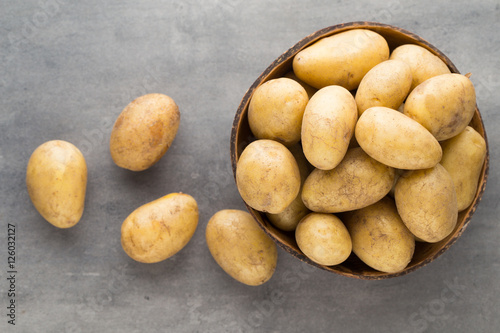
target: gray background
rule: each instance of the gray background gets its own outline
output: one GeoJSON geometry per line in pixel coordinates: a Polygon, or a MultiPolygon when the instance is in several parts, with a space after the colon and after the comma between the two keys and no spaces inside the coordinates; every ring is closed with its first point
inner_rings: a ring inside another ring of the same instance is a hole
{"type": "Polygon", "coordinates": [[[226,0],[216,1],[83,1],[44,0],[2,1],[0,13],[0,319],[0,331],[27,332],[250,332],[495,332],[499,326],[499,202],[497,156],[500,94],[500,56],[500,1],[385,1],[384,5],[369,1],[286,1],[278,2],[226,0]],[[462,73],[472,72],[479,105],[489,137],[491,164],[488,185],[480,206],[463,236],[437,261],[406,276],[382,281],[362,281],[328,273],[302,264],[280,249],[276,275],[261,287],[248,287],[230,278],[216,264],[207,249],[204,236],[207,220],[218,210],[228,208],[245,209],[233,181],[229,156],[229,137],[235,111],[247,88],[273,60],[307,34],[331,25],[364,20],[393,24],[418,34],[448,55],[462,73]],[[86,209],[78,226],[60,231],[44,221],[31,205],[25,187],[25,170],[29,156],[38,145],[50,139],[64,139],[77,145],[85,155],[89,170],[86,209]],[[148,171],[133,174],[114,166],[107,147],[112,124],[122,109],[133,99],[149,91],[170,95],[179,105],[182,116],[180,129],[172,147],[160,162],[148,171]],[[133,209],[165,194],[180,191],[194,195],[200,206],[199,226],[191,242],[171,259],[153,265],[139,264],[128,258],[120,246],[120,224],[133,209]],[[7,223],[16,224],[16,303],[16,326],[7,325],[7,223]]]}

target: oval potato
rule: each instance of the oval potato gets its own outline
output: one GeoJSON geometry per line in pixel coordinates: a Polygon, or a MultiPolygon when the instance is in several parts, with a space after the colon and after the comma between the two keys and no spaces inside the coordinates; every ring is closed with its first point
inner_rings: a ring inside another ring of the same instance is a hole
{"type": "Polygon", "coordinates": [[[397,209],[401,218],[410,231],[421,240],[426,242],[433,243],[443,240],[452,232],[456,225],[458,216],[457,202],[457,198],[452,178],[446,170],[441,164],[428,169],[416,170],[407,171],[400,176],[396,184],[394,193],[397,209]]]}
{"type": "Polygon", "coordinates": [[[331,85],[339,85],[349,90],[356,89],[364,75],[373,67],[379,63],[389,58],[389,48],[386,40],[379,34],[373,31],[366,29],[352,29],[327,37],[321,39],[297,53],[293,60],[293,70],[297,77],[308,84],[318,89],[331,85]]]}
{"type": "Polygon", "coordinates": [[[178,107],[171,97],[161,94],[147,94],[136,99],[126,106],[116,120],[112,129],[110,140],[110,151],[113,161],[120,167],[134,171],[141,171],[149,168],[160,160],[170,147],[177,133],[180,122],[180,115],[178,107]]]}
{"type": "Polygon", "coordinates": [[[330,213],[335,213],[353,210],[362,208],[372,204],[379,200],[389,193],[393,185],[394,181],[395,173],[394,169],[379,162],[369,156],[360,147],[349,150],[340,164],[335,168],[327,171],[318,169],[314,170],[309,176],[303,186],[302,191],[302,199],[305,205],[313,212],[330,213]]]}
{"type": "Polygon", "coordinates": [[[421,169],[433,167],[441,160],[442,154],[441,146],[434,136],[424,127],[416,121],[403,114],[398,111],[384,107],[373,107],[366,110],[360,117],[356,125],[355,132],[356,139],[358,143],[368,155],[382,163],[395,168],[402,169],[421,169]]]}
{"type": "Polygon", "coordinates": [[[210,219],[207,224],[206,231],[206,239],[207,245],[211,254],[219,266],[229,275],[236,280],[244,284],[252,286],[260,285],[266,282],[273,276],[277,263],[277,249],[276,245],[270,237],[258,226],[256,222],[250,214],[244,211],[227,209],[216,212],[210,219]]]}
{"type": "Polygon", "coordinates": [[[304,154],[309,162],[316,168],[324,170],[329,170],[338,165],[343,158],[349,146],[354,130],[358,115],[356,103],[351,93],[346,89],[340,86],[329,86],[319,90],[311,99],[307,105],[302,120],[302,132],[301,137],[304,154]]]}
{"type": "Polygon", "coordinates": [[[154,263],[162,261],[172,256],[177,253],[186,246],[193,236],[198,224],[199,214],[197,202],[192,196],[182,193],[171,193],[141,206],[134,210],[124,221],[121,228],[121,243],[124,251],[133,259],[139,262],[146,263],[154,263]]]}
{"type": "Polygon", "coordinates": [[[35,149],[28,162],[26,174],[26,183],[29,196],[37,211],[41,214],[43,218],[56,227],[61,228],[68,228],[77,224],[81,219],[84,209],[87,181],[87,166],[84,157],[78,148],[71,143],[61,140],[53,140],[44,143],[35,149]]]}

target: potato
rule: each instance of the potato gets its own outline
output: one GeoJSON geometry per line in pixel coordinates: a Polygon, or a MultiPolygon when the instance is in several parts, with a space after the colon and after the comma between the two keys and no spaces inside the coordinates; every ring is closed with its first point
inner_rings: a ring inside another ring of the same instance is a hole
{"type": "Polygon", "coordinates": [[[340,219],[336,216],[331,214],[315,213],[310,213],[300,221],[295,232],[295,237],[298,245],[302,252],[311,260],[321,265],[330,266],[340,264],[348,258],[352,250],[352,245],[349,233],[340,219]]]}
{"type": "Polygon", "coordinates": [[[276,245],[273,241],[257,224],[250,214],[243,211],[226,209],[217,212],[209,220],[206,227],[206,242],[211,254],[220,267],[229,275],[236,280],[244,284],[252,286],[260,285],[268,281],[274,273],[277,263],[277,249],[276,245]]]}
{"type": "Polygon", "coordinates": [[[340,86],[329,86],[319,90],[311,99],[307,105],[303,116],[301,137],[303,150],[307,159],[314,167],[324,170],[329,170],[338,165],[343,158],[348,148],[351,139],[353,135],[358,113],[356,103],[351,93],[346,89],[340,86]]]}
{"type": "Polygon", "coordinates": [[[404,114],[420,123],[434,135],[438,141],[446,140],[462,132],[471,120],[474,114],[476,106],[476,97],[474,87],[470,79],[463,75],[454,73],[452,74],[444,74],[436,76],[425,81],[415,88],[409,95],[405,103],[404,110],[404,114]]]}
{"type": "Polygon", "coordinates": [[[68,228],[77,224],[81,219],[84,209],[87,180],[87,167],[84,157],[78,148],[68,142],[61,140],[53,140],[44,143],[35,149],[28,162],[26,174],[26,183],[29,196],[36,209],[44,219],[56,227],[61,228],[68,228]]]}
{"type": "Polygon", "coordinates": [[[399,178],[396,184],[394,193],[397,209],[401,218],[413,235],[426,242],[433,243],[440,241],[447,237],[452,232],[456,225],[458,216],[457,199],[452,178],[446,170],[440,163],[435,166],[428,169],[406,171],[399,178]]]}
{"type": "Polygon", "coordinates": [[[276,214],[284,211],[298,195],[300,188],[300,172],[296,161],[293,155],[285,146],[278,142],[272,140],[260,139],[249,144],[243,151],[237,163],[236,174],[236,182],[238,190],[243,200],[252,208],[262,212],[276,214]]]}
{"type": "Polygon", "coordinates": [[[442,150],[440,144],[429,131],[416,121],[397,111],[386,107],[372,107],[365,111],[358,120],[355,130],[355,135],[358,143],[368,155],[382,163],[395,168],[402,169],[423,169],[432,167],[438,163],[442,156],[442,150]]]}
{"type": "Polygon", "coordinates": [[[134,171],[139,171],[146,170],[159,161],[171,145],[177,133],[180,122],[180,115],[178,107],[172,98],[162,94],[147,94],[136,99],[126,106],[117,119],[112,129],[110,140],[110,151],[113,161],[120,167],[134,171]]]}
{"type": "Polygon", "coordinates": [[[356,89],[364,75],[374,66],[383,61],[389,59],[389,48],[386,40],[379,34],[373,31],[365,29],[355,29],[346,31],[327,37],[321,39],[297,53],[293,60],[293,70],[297,77],[312,86],[318,89],[331,85],[339,85],[349,90],[356,89]]]}
{"type": "Polygon", "coordinates": [[[275,140],[288,146],[299,142],[302,122],[302,117],[306,106],[309,100],[306,90],[296,81],[291,79],[282,77],[265,82],[255,90],[250,101],[248,109],[248,120],[250,128],[255,137],[259,139],[268,139],[275,140]]]}
{"type": "Polygon", "coordinates": [[[336,168],[326,171],[318,169],[314,170],[309,176],[303,186],[302,193],[302,199],[304,203],[311,211],[325,213],[335,213],[358,209],[365,207],[374,203],[382,198],[389,193],[393,185],[395,174],[394,169],[376,161],[365,153],[360,147],[348,150],[343,160],[336,168]]]}
{"type": "Polygon", "coordinates": [[[387,60],[373,67],[362,79],[356,92],[355,99],[358,109],[359,116],[367,109],[374,106],[384,106],[394,109],[398,109],[409,93],[412,81],[412,76],[410,67],[404,62],[399,60],[387,60]]]}
{"type": "Polygon", "coordinates": [[[448,172],[453,180],[454,185],[457,195],[457,205],[458,211],[462,211],[471,205],[477,192],[479,178],[486,155],[486,143],[483,137],[471,127],[467,126],[461,133],[456,136],[441,143],[443,150],[443,156],[440,163],[448,172]]]}
{"type": "Polygon", "coordinates": [[[298,78],[293,71],[291,71],[287,72],[284,76],[284,77],[292,79],[298,82],[304,88],[307,93],[309,99],[316,93],[318,89],[315,88],[306,83],[298,78]]]}
{"type": "Polygon", "coordinates": [[[430,78],[438,75],[450,73],[450,70],[444,62],[430,51],[421,46],[413,44],[405,44],[399,46],[392,51],[389,59],[394,60],[400,60],[405,62],[410,66],[412,74],[412,84],[410,88],[410,92],[412,90],[421,83],[430,78]]]}
{"type": "Polygon", "coordinates": [[[407,267],[413,256],[415,248],[415,241],[413,236],[403,222],[398,214],[394,201],[387,196],[381,200],[367,207],[354,211],[342,214],[342,218],[350,234],[352,241],[353,252],[366,264],[376,270],[388,273],[395,273],[401,271],[407,267]]]}
{"type": "Polygon", "coordinates": [[[171,193],[141,206],[134,210],[124,221],[121,228],[121,243],[124,251],[133,259],[139,262],[146,263],[156,263],[164,260],[172,256],[177,253],[186,246],[194,234],[198,224],[199,214],[197,202],[192,196],[182,193],[171,193]]]}

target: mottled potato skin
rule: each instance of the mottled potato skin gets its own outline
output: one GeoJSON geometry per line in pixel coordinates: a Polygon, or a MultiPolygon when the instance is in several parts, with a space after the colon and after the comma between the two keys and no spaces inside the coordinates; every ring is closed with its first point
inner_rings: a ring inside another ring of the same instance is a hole
{"type": "Polygon", "coordinates": [[[300,139],[302,121],[302,117],[306,106],[309,100],[306,90],[296,81],[288,78],[279,78],[268,81],[264,83],[256,89],[250,101],[248,111],[248,120],[251,131],[258,139],[269,139],[278,141],[288,146],[297,143],[300,139]]]}
{"type": "Polygon", "coordinates": [[[367,109],[374,106],[384,106],[394,109],[398,109],[409,93],[412,82],[412,76],[410,67],[405,62],[398,60],[387,60],[373,67],[362,79],[356,92],[355,99],[358,109],[359,116],[367,109]]]}
{"type": "Polygon", "coordinates": [[[237,187],[242,198],[249,206],[259,211],[269,213],[276,214],[284,211],[298,195],[301,181],[299,169],[296,161],[293,155],[285,146],[278,142],[271,140],[261,139],[250,143],[243,151],[237,163],[236,174],[236,181],[237,187]]]}
{"type": "Polygon", "coordinates": [[[350,234],[352,240],[353,252],[365,263],[369,266],[379,271],[389,273],[395,273],[401,271],[407,267],[411,260],[415,249],[415,242],[414,237],[402,221],[398,214],[396,207],[392,199],[386,197],[376,203],[362,209],[342,214],[342,218],[350,234]]]}
{"type": "Polygon", "coordinates": [[[400,176],[396,184],[394,193],[397,209],[404,223],[413,234],[421,240],[426,242],[433,243],[444,239],[452,232],[456,225],[458,215],[457,202],[457,198],[452,178],[446,170],[441,164],[437,164],[434,168],[407,171],[400,176]]]}
{"type": "Polygon", "coordinates": [[[159,161],[171,145],[177,133],[180,122],[180,115],[178,107],[172,98],[162,94],[147,94],[136,99],[126,106],[117,119],[113,127],[110,140],[110,151],[113,161],[120,167],[134,171],[141,171],[147,169],[159,161]]]}
{"type": "Polygon", "coordinates": [[[385,39],[380,35],[373,31],[365,29],[353,29],[323,38],[299,52],[293,59],[293,70],[297,77],[312,86],[318,89],[331,85],[339,85],[349,90],[356,89],[363,76],[373,67],[379,63],[389,58],[389,48],[385,39]]]}
{"type": "Polygon", "coordinates": [[[479,179],[486,155],[486,143],[483,137],[471,127],[467,126],[461,133],[454,137],[441,143],[443,150],[443,157],[440,163],[448,172],[452,178],[457,195],[457,205],[458,211],[462,211],[471,205],[477,192],[478,184],[479,179]]]}
{"type": "Polygon", "coordinates": [[[72,144],[68,142],[60,140],[53,140],[44,143],[34,150],[30,158],[27,166],[26,177],[26,181],[28,193],[33,204],[42,217],[53,225],[59,228],[68,228],[73,226],[78,223],[82,216],[84,208],[87,180],[87,168],[85,160],[81,152],[72,144]]]}
{"type": "Polygon", "coordinates": [[[302,130],[301,137],[304,154],[309,162],[316,168],[324,170],[329,170],[338,165],[343,158],[349,146],[350,140],[354,134],[354,130],[358,116],[356,103],[351,93],[346,89],[340,86],[329,86],[319,90],[311,99],[307,105],[302,120],[302,130]]]}
{"type": "Polygon", "coordinates": [[[403,113],[420,123],[434,135],[438,141],[443,141],[461,133],[470,122],[474,114],[476,105],[476,98],[474,86],[470,80],[464,75],[454,73],[452,74],[444,74],[430,78],[419,85],[410,93],[405,103],[403,113]]]}
{"type": "Polygon", "coordinates": [[[207,245],[211,254],[220,267],[229,275],[236,280],[244,284],[252,286],[260,285],[268,281],[274,273],[277,263],[277,249],[276,245],[270,237],[258,226],[256,222],[249,213],[243,211],[226,209],[215,213],[210,219],[206,228],[206,239],[207,245]]]}
{"type": "Polygon", "coordinates": [[[390,60],[400,60],[405,62],[410,66],[412,74],[412,83],[410,88],[410,92],[412,90],[421,83],[430,78],[438,75],[450,73],[450,70],[442,60],[431,52],[423,47],[413,44],[404,44],[393,50],[390,56],[390,60]]]}
{"type": "Polygon", "coordinates": [[[327,171],[316,169],[309,176],[303,186],[302,191],[302,199],[307,207],[312,211],[326,213],[335,213],[358,209],[370,205],[379,200],[389,193],[393,185],[395,174],[394,169],[375,160],[366,154],[360,147],[349,150],[340,164],[335,168],[327,171]]]}
{"type": "Polygon", "coordinates": [[[395,168],[412,170],[428,168],[432,167],[438,163],[442,156],[442,149],[435,137],[424,127],[416,121],[403,114],[398,111],[384,107],[374,107],[367,109],[359,118],[355,130],[355,135],[358,143],[368,155],[382,163],[395,168]]]}
{"type": "Polygon", "coordinates": [[[352,250],[352,245],[349,233],[340,219],[336,216],[332,214],[314,213],[310,213],[300,221],[295,232],[295,237],[298,245],[302,252],[311,260],[319,264],[329,266],[340,264],[348,258],[352,250]]]}
{"type": "Polygon", "coordinates": [[[197,203],[193,197],[187,194],[181,193],[172,193],[141,206],[132,212],[124,221],[121,228],[121,243],[124,250],[131,258],[139,262],[146,263],[154,263],[162,261],[174,255],[187,245],[197,228],[199,216],[198,207],[197,203]]]}

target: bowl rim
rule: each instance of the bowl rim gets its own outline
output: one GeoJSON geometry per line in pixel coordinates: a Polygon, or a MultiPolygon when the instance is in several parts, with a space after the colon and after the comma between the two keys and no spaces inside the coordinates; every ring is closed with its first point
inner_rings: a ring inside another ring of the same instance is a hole
{"type": "MultiPolygon", "coordinates": [[[[262,72],[245,93],[239,105],[234,118],[230,138],[230,156],[234,179],[236,183],[236,168],[238,160],[238,151],[241,147],[238,141],[239,129],[248,109],[248,105],[254,91],[262,84],[271,79],[285,62],[289,61],[301,50],[314,43],[319,39],[352,29],[367,29],[375,31],[391,31],[410,39],[415,44],[422,46],[436,55],[444,61],[452,73],[461,73],[448,57],[438,49],[427,41],[414,33],[402,28],[392,25],[377,22],[365,21],[354,21],[330,26],[318,30],[301,39],[276,59],[262,72]]],[[[247,204],[243,202],[249,212],[262,230],[281,248],[296,258],[311,265],[330,272],[349,277],[366,280],[378,280],[397,277],[405,275],[427,265],[448,250],[464,232],[478,206],[486,187],[489,170],[489,147],[485,127],[477,105],[474,116],[486,144],[486,154],[478,185],[476,195],[472,204],[458,215],[462,216],[461,226],[452,233],[444,244],[437,252],[414,265],[396,273],[386,273],[373,270],[375,274],[369,275],[334,269],[337,266],[325,266],[315,263],[304,255],[286,245],[265,226],[259,218],[263,218],[261,213],[256,211],[247,204]]]]}

